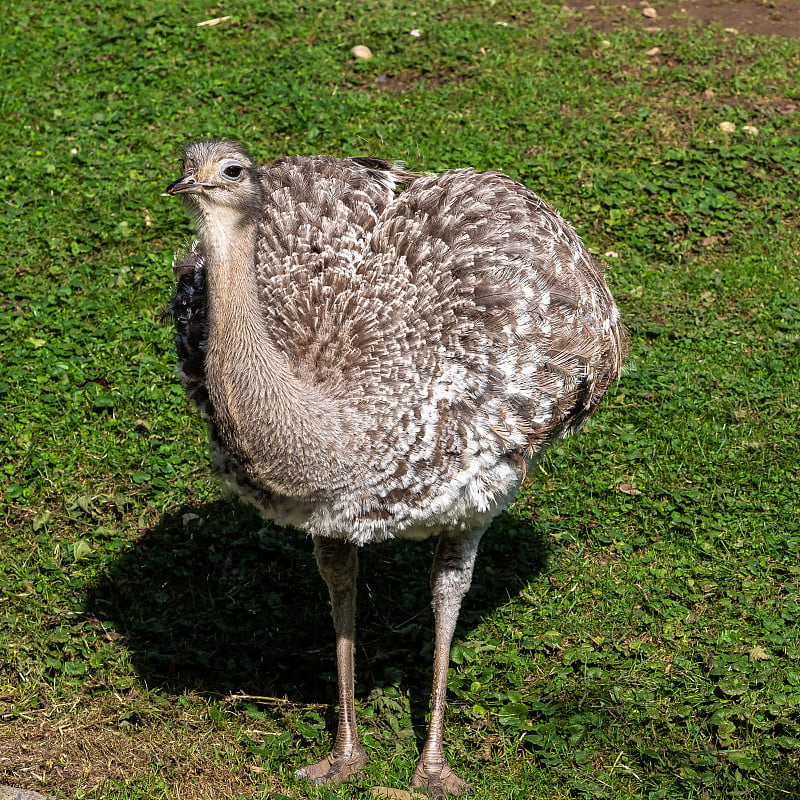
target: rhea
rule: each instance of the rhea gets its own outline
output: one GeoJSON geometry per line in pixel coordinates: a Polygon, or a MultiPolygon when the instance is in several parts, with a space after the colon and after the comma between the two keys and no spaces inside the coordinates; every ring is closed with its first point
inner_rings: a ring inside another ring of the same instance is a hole
{"type": "Polygon", "coordinates": [[[170,194],[182,196],[197,226],[197,241],[175,261],[176,289],[172,302],[180,378],[189,396],[208,418],[211,453],[224,481],[271,520],[311,535],[318,567],[330,593],[338,670],[338,730],[329,756],[296,772],[316,785],[350,779],[367,761],[355,723],[354,662],[357,555],[360,546],[392,539],[439,537],[430,578],[435,626],[432,696],[428,731],[411,784],[439,797],[470,790],[448,765],[443,745],[449,653],[461,602],[470,585],[479,541],[495,516],[515,497],[528,467],[546,445],[583,425],[620,372],[625,343],[620,317],[602,273],[572,228],[536,194],[502,173],[455,169],[438,174],[414,174],[380,159],[289,156],[260,167],[238,143],[221,141],[189,143],[183,154],[183,175],[167,187],[170,194]]]}

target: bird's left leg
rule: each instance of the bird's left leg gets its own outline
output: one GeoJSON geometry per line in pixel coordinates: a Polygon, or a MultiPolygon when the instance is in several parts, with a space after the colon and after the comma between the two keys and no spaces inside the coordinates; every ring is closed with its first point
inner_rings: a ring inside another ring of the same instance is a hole
{"type": "Polygon", "coordinates": [[[320,762],[306,766],[296,771],[295,777],[309,779],[314,786],[346,780],[362,770],[366,762],[366,754],[360,743],[355,722],[354,693],[354,652],[356,585],[358,562],[356,546],[339,540],[316,537],[314,541],[318,569],[329,589],[336,640],[339,701],[338,728],[333,748],[329,755],[320,762]]]}
{"type": "Polygon", "coordinates": [[[470,586],[478,545],[484,529],[455,535],[442,534],[437,548],[431,573],[432,602],[435,622],[435,642],[431,707],[428,735],[412,779],[412,787],[423,788],[436,798],[470,792],[470,786],[456,775],[448,764],[443,748],[444,718],[451,643],[463,598],[470,586]]]}

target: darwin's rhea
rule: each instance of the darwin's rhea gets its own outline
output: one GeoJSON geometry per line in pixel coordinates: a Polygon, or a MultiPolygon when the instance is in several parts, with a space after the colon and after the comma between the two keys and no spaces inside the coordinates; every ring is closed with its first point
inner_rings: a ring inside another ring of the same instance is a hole
{"type": "Polygon", "coordinates": [[[436,632],[430,726],[412,782],[435,796],[460,793],[470,788],[449,767],[443,749],[443,723],[450,646],[463,595],[469,589],[479,538],[517,492],[528,465],[549,442],[579,428],[594,411],[610,383],[619,376],[624,346],[618,311],[600,271],[572,228],[535,194],[501,173],[456,169],[436,175],[411,174],[387,162],[369,158],[289,157],[258,167],[240,145],[224,142],[196,142],[185,147],[182,176],[167,187],[170,194],[182,196],[197,225],[198,239],[175,264],[177,287],[171,307],[176,322],[180,380],[209,420],[211,451],[225,481],[269,519],[311,534],[320,572],[329,589],[336,637],[339,689],[338,729],[331,754],[296,773],[318,784],[346,779],[366,764],[355,721],[353,691],[357,547],[382,540],[439,537],[431,577],[436,632]]]}

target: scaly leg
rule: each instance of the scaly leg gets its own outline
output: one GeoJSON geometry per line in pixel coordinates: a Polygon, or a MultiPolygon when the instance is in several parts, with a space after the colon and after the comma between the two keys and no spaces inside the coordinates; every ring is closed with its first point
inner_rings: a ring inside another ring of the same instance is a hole
{"type": "Polygon", "coordinates": [[[309,779],[313,785],[336,783],[348,779],[362,770],[367,760],[365,752],[359,741],[355,720],[354,697],[354,651],[356,584],[358,560],[356,546],[343,541],[316,537],[314,541],[316,558],[320,574],[328,586],[331,602],[336,641],[339,701],[338,727],[333,749],[327,757],[318,763],[306,766],[296,771],[296,777],[309,779]]]}
{"type": "Polygon", "coordinates": [[[428,735],[412,780],[412,787],[422,788],[435,798],[444,798],[447,794],[458,795],[470,791],[470,786],[453,772],[446,759],[443,748],[444,716],[451,644],[463,598],[470,586],[478,544],[483,533],[482,529],[459,535],[442,535],[437,548],[431,573],[432,602],[435,622],[435,642],[431,710],[428,735]]]}

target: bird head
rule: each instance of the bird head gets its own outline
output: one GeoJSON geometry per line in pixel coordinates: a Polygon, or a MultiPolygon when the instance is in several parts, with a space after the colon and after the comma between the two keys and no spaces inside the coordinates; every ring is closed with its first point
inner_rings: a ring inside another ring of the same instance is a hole
{"type": "Polygon", "coordinates": [[[166,192],[172,195],[182,195],[191,210],[198,213],[224,208],[239,212],[244,216],[251,216],[261,207],[262,191],[257,169],[247,151],[238,143],[228,141],[198,142],[188,144],[183,150],[183,175],[168,185],[166,192]]]}

